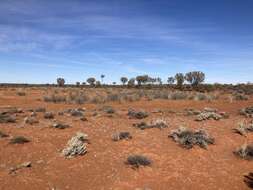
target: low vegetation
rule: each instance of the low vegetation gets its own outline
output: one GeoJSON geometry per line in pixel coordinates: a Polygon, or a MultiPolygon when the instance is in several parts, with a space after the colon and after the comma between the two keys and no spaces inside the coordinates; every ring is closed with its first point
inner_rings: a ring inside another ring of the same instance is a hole
{"type": "Polygon", "coordinates": [[[118,141],[126,139],[127,140],[132,139],[132,137],[130,133],[128,132],[116,132],[118,133],[114,133],[112,136],[112,140],[114,141],[118,141]]]}
{"type": "Polygon", "coordinates": [[[250,160],[252,160],[253,158],[253,144],[245,144],[243,145],[236,150],[235,149],[234,154],[238,156],[243,159],[250,160]]]}
{"type": "Polygon", "coordinates": [[[15,136],[17,137],[13,137],[10,141],[10,144],[22,144],[30,142],[30,140],[23,136],[15,136]]]}
{"type": "Polygon", "coordinates": [[[185,148],[189,149],[193,148],[194,145],[197,145],[201,147],[206,149],[207,148],[209,144],[214,144],[214,138],[210,137],[207,132],[201,129],[202,130],[199,130],[193,131],[184,127],[181,127],[177,129],[172,131],[169,136],[171,138],[185,148]]]}
{"type": "Polygon", "coordinates": [[[85,134],[80,132],[77,132],[75,136],[74,136],[68,141],[66,146],[62,151],[62,155],[67,158],[71,158],[78,155],[84,155],[87,151],[87,147],[88,135],[85,134]]]}
{"type": "Polygon", "coordinates": [[[139,168],[141,166],[150,166],[152,162],[148,157],[141,155],[132,155],[128,157],[126,163],[127,164],[135,168],[139,168]]]}

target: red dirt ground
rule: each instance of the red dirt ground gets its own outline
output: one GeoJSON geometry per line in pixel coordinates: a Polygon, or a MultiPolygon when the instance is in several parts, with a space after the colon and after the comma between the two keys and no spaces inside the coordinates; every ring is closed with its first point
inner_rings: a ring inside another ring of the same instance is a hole
{"type": "Polygon", "coordinates": [[[248,189],[243,180],[243,175],[253,171],[253,162],[238,158],[232,152],[244,143],[253,141],[253,134],[249,133],[247,137],[240,136],[232,131],[244,117],[238,114],[239,109],[253,105],[253,99],[246,101],[236,101],[232,103],[224,100],[219,100],[212,102],[201,101],[179,100],[172,101],[166,100],[143,101],[121,104],[107,103],[115,108],[116,112],[111,118],[102,112],[95,116],[91,116],[95,109],[102,105],[88,104],[80,105],[46,103],[37,99],[43,97],[38,90],[21,97],[16,95],[10,90],[0,91],[0,107],[14,106],[25,110],[29,108],[46,107],[47,111],[62,111],[67,108],[85,107],[88,121],[82,121],[70,116],[56,116],[56,119],[73,126],[64,130],[49,128],[52,121],[44,119],[42,113],[37,114],[41,123],[32,125],[24,124],[23,119],[29,112],[18,114],[18,122],[13,124],[0,124],[0,130],[12,136],[22,135],[30,139],[30,143],[15,145],[9,144],[10,138],[0,138],[0,190],[56,189],[63,190],[67,189],[84,190],[142,190],[146,189],[159,190],[169,190],[198,189],[215,190],[219,189],[238,190],[248,189]],[[215,138],[215,144],[208,146],[207,150],[198,147],[188,150],[181,147],[168,137],[169,132],[182,124],[192,129],[203,128],[207,130],[209,134],[215,138]],[[150,116],[144,120],[148,121],[154,118],[165,118],[169,124],[169,128],[140,130],[131,126],[140,120],[128,119],[127,112],[128,108],[144,109],[149,112],[150,116]],[[59,153],[65,146],[68,140],[78,131],[88,134],[90,141],[87,154],[70,159],[66,159],[59,153]],[[201,122],[194,121],[194,116],[186,116],[182,114],[183,110],[190,107],[200,109],[207,107],[217,108],[230,114],[230,118],[217,121],[212,120],[201,122]],[[143,154],[150,158],[153,162],[150,167],[142,167],[135,170],[125,164],[127,157],[132,154],[143,154]],[[117,131],[129,131],[134,139],[115,142],[111,140],[111,135],[117,131]],[[20,169],[15,174],[9,174],[9,168],[30,160],[33,167],[20,169]],[[151,113],[155,109],[161,109],[163,113],[151,113]],[[171,113],[171,109],[177,113],[171,113]]]}

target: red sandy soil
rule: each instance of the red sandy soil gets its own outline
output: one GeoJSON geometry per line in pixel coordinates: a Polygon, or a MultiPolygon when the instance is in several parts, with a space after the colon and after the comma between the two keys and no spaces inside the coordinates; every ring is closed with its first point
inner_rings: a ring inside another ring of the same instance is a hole
{"type": "Polygon", "coordinates": [[[29,108],[46,107],[47,111],[57,112],[69,108],[85,107],[88,121],[81,121],[74,117],[68,116],[56,116],[57,120],[63,121],[73,127],[61,130],[50,128],[52,121],[43,119],[43,113],[37,113],[40,123],[32,125],[24,124],[23,120],[25,116],[29,115],[28,111],[18,115],[18,123],[10,124],[0,124],[0,130],[12,136],[22,135],[28,138],[31,142],[17,145],[9,144],[10,137],[0,139],[0,190],[56,189],[63,190],[67,189],[84,190],[142,190],[146,189],[159,190],[168,190],[199,189],[214,190],[218,189],[239,190],[248,189],[243,180],[243,175],[253,171],[253,162],[238,158],[232,152],[246,142],[253,142],[253,134],[249,134],[245,137],[233,133],[232,129],[236,127],[239,122],[246,119],[237,113],[239,109],[253,105],[253,99],[246,101],[235,101],[231,103],[222,99],[211,102],[202,101],[178,100],[173,101],[165,100],[143,101],[128,103],[107,103],[115,108],[116,113],[111,117],[100,111],[97,116],[92,116],[94,110],[102,105],[88,104],[79,105],[46,103],[39,100],[42,96],[39,91],[32,91],[25,96],[18,96],[10,90],[2,90],[0,96],[0,107],[13,106],[26,110],[29,108]],[[171,130],[179,127],[181,124],[193,129],[202,128],[206,129],[209,134],[215,138],[215,145],[209,145],[207,150],[198,147],[188,150],[181,147],[167,136],[171,130]],[[170,127],[162,130],[156,129],[138,130],[131,125],[141,120],[128,119],[127,112],[128,108],[144,109],[151,115],[143,120],[148,121],[154,118],[163,118],[168,121],[170,127]],[[87,154],[70,159],[66,159],[59,153],[65,146],[68,140],[79,131],[88,134],[90,141],[87,154]],[[229,113],[231,118],[218,121],[211,120],[202,122],[194,122],[194,116],[186,116],[182,114],[185,108],[192,108],[201,109],[205,107],[212,107],[229,113]],[[139,168],[135,170],[124,163],[128,156],[134,154],[142,154],[150,158],[153,162],[151,166],[139,168]],[[111,140],[111,135],[118,131],[129,131],[134,139],[115,142],[111,140]],[[16,173],[10,174],[8,169],[30,160],[33,167],[20,169],[16,173]],[[161,109],[162,113],[150,113],[156,109],[161,109]]]}

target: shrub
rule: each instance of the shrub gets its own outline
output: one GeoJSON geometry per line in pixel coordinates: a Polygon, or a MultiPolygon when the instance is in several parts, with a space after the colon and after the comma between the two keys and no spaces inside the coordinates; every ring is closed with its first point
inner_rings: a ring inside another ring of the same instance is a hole
{"type": "Polygon", "coordinates": [[[186,93],[182,91],[177,91],[169,93],[168,98],[168,99],[175,100],[183,100],[188,98],[188,97],[187,93],[186,93]]]}
{"type": "Polygon", "coordinates": [[[87,147],[88,136],[86,134],[79,132],[77,132],[75,136],[74,136],[68,141],[67,145],[62,151],[62,155],[66,157],[67,158],[71,158],[77,155],[84,155],[87,151],[87,147]]]}
{"type": "Polygon", "coordinates": [[[127,139],[132,139],[132,137],[130,133],[128,132],[118,132],[120,133],[116,133],[112,135],[112,139],[113,141],[117,141],[125,139],[129,140],[127,139]]]}
{"type": "Polygon", "coordinates": [[[30,142],[31,141],[26,138],[22,136],[18,136],[16,137],[15,137],[10,140],[10,144],[22,144],[30,142]]]}
{"type": "Polygon", "coordinates": [[[45,96],[44,99],[45,102],[50,102],[57,103],[66,102],[66,97],[64,96],[52,94],[53,95],[47,96],[45,96]]]}
{"type": "Polygon", "coordinates": [[[70,126],[66,124],[59,123],[55,123],[51,126],[54,128],[61,129],[69,128],[70,126]]]}
{"type": "Polygon", "coordinates": [[[139,168],[141,166],[148,166],[152,164],[152,161],[148,158],[144,156],[140,155],[132,155],[128,157],[126,163],[126,164],[130,165],[135,168],[139,168]]]}
{"type": "Polygon", "coordinates": [[[0,123],[15,123],[16,122],[16,118],[15,117],[8,114],[0,113],[0,123]]]}
{"type": "Polygon", "coordinates": [[[242,159],[251,160],[253,159],[253,144],[245,144],[243,145],[236,150],[235,149],[234,154],[242,158],[242,159]]]}
{"type": "Polygon", "coordinates": [[[185,148],[189,149],[196,145],[201,146],[199,147],[207,149],[208,144],[214,144],[214,138],[210,137],[204,130],[201,130],[193,131],[183,127],[178,128],[180,129],[174,130],[173,130],[169,136],[170,137],[176,142],[183,146],[185,148]]]}
{"type": "Polygon", "coordinates": [[[170,84],[174,84],[175,80],[175,78],[173,77],[168,77],[167,81],[169,85],[170,84]]]}
{"type": "Polygon", "coordinates": [[[248,175],[244,175],[244,181],[247,185],[248,187],[253,188],[253,174],[251,171],[248,175]]]}
{"type": "Polygon", "coordinates": [[[47,119],[53,119],[54,118],[54,114],[51,112],[47,112],[44,114],[44,118],[47,119]]]}
{"type": "Polygon", "coordinates": [[[151,121],[148,125],[146,122],[136,123],[138,124],[133,124],[133,126],[142,130],[146,129],[155,128],[161,129],[166,128],[168,127],[167,123],[163,120],[162,119],[159,119],[151,121]]]}
{"type": "Polygon", "coordinates": [[[129,109],[128,114],[129,117],[131,118],[138,119],[142,119],[148,117],[149,114],[147,112],[143,111],[136,111],[132,109],[129,109]]]}

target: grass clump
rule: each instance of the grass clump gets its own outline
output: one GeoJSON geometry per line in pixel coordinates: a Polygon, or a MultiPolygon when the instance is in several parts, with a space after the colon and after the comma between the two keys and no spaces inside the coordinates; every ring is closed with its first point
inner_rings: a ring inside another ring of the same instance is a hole
{"type": "Polygon", "coordinates": [[[150,159],[145,156],[141,155],[130,155],[127,159],[126,164],[127,164],[135,168],[139,168],[141,166],[148,166],[152,164],[152,161],[150,159]]]}
{"type": "Polygon", "coordinates": [[[214,138],[210,137],[204,130],[199,130],[193,131],[188,129],[184,127],[180,127],[179,129],[173,130],[169,136],[170,137],[176,142],[183,146],[185,148],[189,149],[193,148],[194,145],[197,145],[201,147],[206,149],[209,144],[214,144],[214,138]]]}
{"type": "Polygon", "coordinates": [[[238,148],[238,149],[234,151],[234,154],[238,156],[243,159],[250,160],[252,160],[253,158],[253,143],[249,144],[245,144],[238,148]]]}
{"type": "Polygon", "coordinates": [[[22,144],[30,142],[30,140],[22,136],[15,136],[17,137],[13,137],[10,141],[10,144],[22,144]]]}

